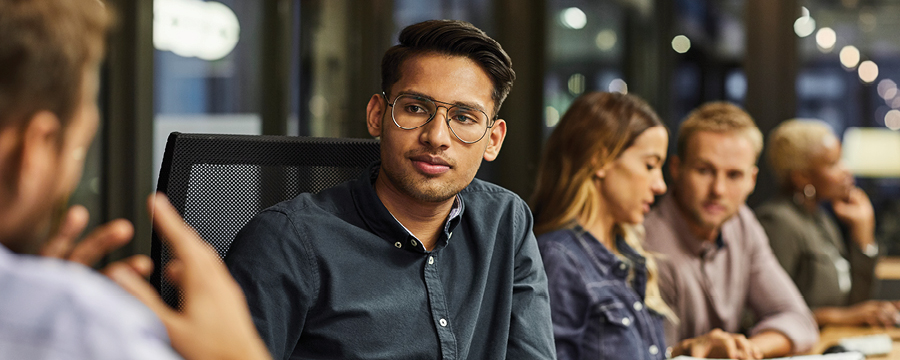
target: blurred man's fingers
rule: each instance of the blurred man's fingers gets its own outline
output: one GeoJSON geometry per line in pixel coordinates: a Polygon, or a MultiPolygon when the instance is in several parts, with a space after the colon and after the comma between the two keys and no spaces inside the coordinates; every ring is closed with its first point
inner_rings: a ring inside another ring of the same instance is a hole
{"type": "MultiPolygon", "coordinates": [[[[204,248],[201,252],[206,251],[210,251],[199,238],[195,231],[186,224],[177,211],[169,202],[164,194],[158,193],[150,196],[148,202],[148,206],[153,218],[152,220],[155,228],[160,233],[162,240],[171,246],[176,258],[182,258],[181,253],[188,252],[200,251],[199,248],[204,248]]],[[[197,258],[192,255],[191,259],[197,258]]]]}
{"type": "Polygon", "coordinates": [[[135,272],[131,265],[123,262],[117,262],[110,265],[104,270],[105,274],[153,311],[166,325],[177,317],[177,313],[170,308],[162,301],[155,289],[152,288],[142,275],[135,272]]]}
{"type": "Polygon", "coordinates": [[[139,255],[134,255],[121,261],[123,263],[129,266],[136,273],[141,276],[146,277],[150,276],[153,270],[154,266],[152,261],[147,255],[137,254],[139,255]]]}
{"type": "Polygon", "coordinates": [[[89,214],[86,208],[80,205],[76,205],[69,208],[64,216],[56,233],[52,235],[39,251],[39,255],[64,259],[67,258],[77,237],[86,228],[89,218],[89,214]]]}
{"type": "Polygon", "coordinates": [[[185,270],[184,265],[179,259],[174,259],[166,264],[165,271],[165,275],[168,280],[179,287],[183,287],[184,276],[185,270]]]}
{"type": "Polygon", "coordinates": [[[94,230],[80,242],[74,248],[68,258],[69,260],[91,266],[105,256],[129,242],[133,236],[134,232],[133,226],[129,221],[122,219],[117,219],[100,226],[94,230]]]}

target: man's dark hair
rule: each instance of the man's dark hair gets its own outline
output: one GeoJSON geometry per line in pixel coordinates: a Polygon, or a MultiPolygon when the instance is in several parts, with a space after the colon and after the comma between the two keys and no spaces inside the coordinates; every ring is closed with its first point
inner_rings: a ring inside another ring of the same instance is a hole
{"type": "Polygon", "coordinates": [[[391,97],[390,89],[401,77],[400,69],[404,61],[412,57],[429,53],[466,57],[478,63],[491,79],[493,84],[492,99],[494,103],[493,116],[496,117],[501,105],[511,90],[515,77],[510,58],[498,43],[470,23],[457,20],[430,20],[408,26],[402,30],[399,36],[399,44],[389,48],[382,59],[382,91],[391,97]]]}

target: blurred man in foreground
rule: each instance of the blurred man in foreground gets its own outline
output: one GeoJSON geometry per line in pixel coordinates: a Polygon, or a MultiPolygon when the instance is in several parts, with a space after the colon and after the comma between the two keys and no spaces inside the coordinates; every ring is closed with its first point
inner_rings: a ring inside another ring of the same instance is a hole
{"type": "Polygon", "coordinates": [[[80,178],[85,154],[99,124],[97,104],[98,73],[109,16],[98,0],[0,0],[0,290],[0,359],[178,359],[174,349],[190,359],[264,359],[269,357],[252,326],[241,292],[214,255],[203,246],[161,195],[150,200],[157,212],[154,224],[175,249],[179,260],[169,272],[188,294],[184,313],[176,313],[165,307],[142,276],[151,270],[149,259],[139,256],[107,267],[107,273],[159,314],[159,318],[130,295],[90,269],[74,263],[29,254],[59,255],[89,263],[107,249],[126,242],[133,230],[124,219],[104,226],[79,247],[71,249],[72,240],[88,221],[84,208],[72,208],[62,220],[55,217],[80,178]]]}

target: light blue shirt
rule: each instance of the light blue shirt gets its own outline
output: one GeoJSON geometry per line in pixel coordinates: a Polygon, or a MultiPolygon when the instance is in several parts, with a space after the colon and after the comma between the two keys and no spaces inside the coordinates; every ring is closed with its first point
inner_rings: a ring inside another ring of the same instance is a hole
{"type": "Polygon", "coordinates": [[[0,244],[0,359],[181,359],[170,346],[166,331],[159,319],[146,307],[111,281],[86,267],[61,260],[13,253],[0,244]]]}

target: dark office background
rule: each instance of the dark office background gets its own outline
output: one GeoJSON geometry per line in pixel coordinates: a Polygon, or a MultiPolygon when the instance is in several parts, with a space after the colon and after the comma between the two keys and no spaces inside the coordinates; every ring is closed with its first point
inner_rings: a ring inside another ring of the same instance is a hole
{"type": "MultiPolygon", "coordinates": [[[[109,0],[119,14],[117,31],[111,36],[102,89],[103,125],[90,155],[84,178],[72,201],[89,206],[95,224],[123,216],[135,222],[137,235],[133,243],[113,257],[149,252],[149,227],[143,200],[154,188],[165,138],[169,131],[347,137],[368,137],[364,123],[365,105],[371,95],[380,91],[379,58],[404,26],[427,19],[452,18],[470,21],[500,42],[511,56],[519,79],[499,115],[508,121],[509,133],[498,161],[484,165],[478,176],[511,189],[526,199],[532,189],[542,143],[574,98],[586,91],[625,91],[645,98],[673,130],[692,108],[710,100],[728,100],[742,105],[755,119],[765,134],[784,119],[799,117],[825,119],[840,136],[849,128],[870,128],[900,136],[900,97],[893,79],[900,79],[900,3],[884,0],[309,0],[221,0],[215,3],[196,0],[109,0]],[[850,48],[842,64],[842,54],[849,45],[858,51],[855,63],[850,48]],[[873,79],[869,63],[878,67],[873,79]]],[[[900,181],[900,170],[884,166],[881,172],[862,174],[858,179],[876,205],[882,239],[888,247],[900,243],[900,181]]],[[[761,175],[750,205],[778,192],[770,171],[761,163],[761,175]]],[[[900,153],[883,149],[882,158],[895,159],[900,153]]]]}

